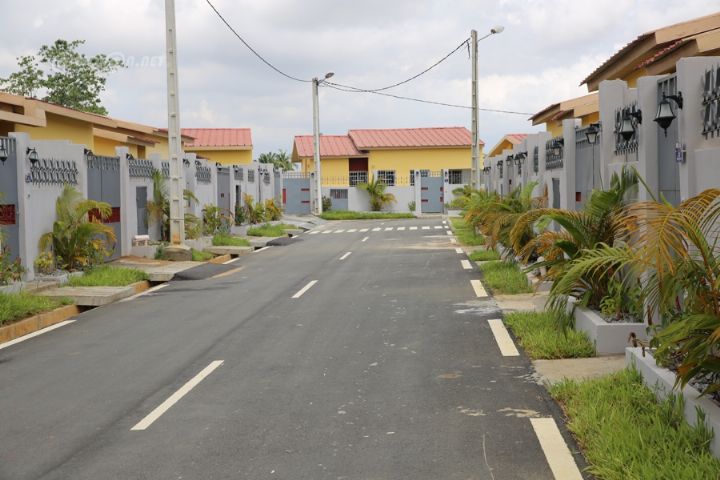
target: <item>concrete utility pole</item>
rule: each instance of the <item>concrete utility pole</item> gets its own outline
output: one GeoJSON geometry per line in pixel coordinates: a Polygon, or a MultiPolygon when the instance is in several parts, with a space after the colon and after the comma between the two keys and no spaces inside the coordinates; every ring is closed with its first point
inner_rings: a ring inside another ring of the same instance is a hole
{"type": "Polygon", "coordinates": [[[312,79],[313,120],[313,137],[314,157],[315,171],[316,193],[316,200],[315,212],[318,216],[323,213],[322,198],[321,168],[320,149],[319,105],[319,94],[318,90],[319,84],[333,76],[334,72],[328,72],[321,81],[316,77],[312,79]]]}
{"type": "Polygon", "coordinates": [[[171,247],[175,248],[179,254],[184,250],[190,251],[185,245],[183,192],[182,151],[179,110],[176,35],[175,9],[174,0],[165,0],[166,32],[167,91],[168,109],[168,130],[170,181],[170,235],[171,247]]]}
{"type": "Polygon", "coordinates": [[[477,31],[473,29],[471,32],[471,47],[472,77],[471,86],[472,90],[471,95],[472,100],[471,107],[471,113],[472,145],[471,150],[472,154],[471,179],[471,185],[473,189],[478,189],[480,184],[480,169],[479,165],[478,136],[478,86],[477,82],[478,78],[478,46],[477,31]]]}

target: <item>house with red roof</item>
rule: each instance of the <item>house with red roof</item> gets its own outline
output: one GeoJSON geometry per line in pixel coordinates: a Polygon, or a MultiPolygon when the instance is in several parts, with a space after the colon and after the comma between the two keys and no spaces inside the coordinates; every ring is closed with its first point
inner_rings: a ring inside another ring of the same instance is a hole
{"type": "Polygon", "coordinates": [[[182,128],[183,136],[192,137],[193,141],[184,141],[184,148],[185,152],[195,153],[200,157],[204,158],[211,162],[219,163],[225,165],[235,165],[250,164],[252,160],[252,137],[250,128],[182,128]]]}
{"type": "MultiPolygon", "coordinates": [[[[414,170],[426,173],[447,170],[451,185],[470,183],[472,136],[466,127],[439,127],[435,128],[374,129],[350,129],[347,135],[320,135],[320,149],[322,180],[323,186],[353,186],[367,181],[373,171],[389,186],[406,186],[414,184],[414,170]]],[[[312,135],[300,135],[295,137],[292,155],[292,161],[300,163],[300,170],[305,173],[314,172],[314,148],[312,135]]],[[[482,160],[482,149],[485,144],[481,141],[479,145],[482,160]]]]}

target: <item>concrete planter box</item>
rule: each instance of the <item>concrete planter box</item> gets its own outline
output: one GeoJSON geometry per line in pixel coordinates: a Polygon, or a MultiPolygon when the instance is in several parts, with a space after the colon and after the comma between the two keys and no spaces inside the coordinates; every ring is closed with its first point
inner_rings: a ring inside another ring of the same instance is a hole
{"type": "MultiPolygon", "coordinates": [[[[676,376],[669,370],[658,366],[653,356],[647,350],[643,358],[641,348],[626,348],[625,353],[625,361],[627,366],[633,366],[641,373],[644,382],[650,389],[654,391],[657,398],[664,399],[672,392],[676,376]]],[[[688,385],[681,390],[675,390],[676,394],[682,394],[684,398],[684,417],[690,425],[697,425],[697,420],[696,408],[700,408],[705,414],[705,424],[714,431],[715,435],[710,445],[710,450],[716,457],[720,457],[720,407],[708,397],[700,397],[700,392],[688,385]]]]}
{"type": "Polygon", "coordinates": [[[136,245],[131,247],[130,254],[133,256],[154,259],[157,251],[160,245],[136,245]]]}
{"type": "Polygon", "coordinates": [[[645,323],[607,323],[600,314],[593,310],[583,307],[575,306],[573,313],[575,321],[575,330],[585,332],[594,344],[598,355],[618,354],[623,353],[628,345],[628,337],[633,331],[639,340],[647,340],[646,327],[645,323]]]}
{"type": "Polygon", "coordinates": [[[208,236],[203,236],[196,239],[187,239],[185,243],[188,247],[201,251],[207,248],[212,246],[212,237],[208,236]]]}

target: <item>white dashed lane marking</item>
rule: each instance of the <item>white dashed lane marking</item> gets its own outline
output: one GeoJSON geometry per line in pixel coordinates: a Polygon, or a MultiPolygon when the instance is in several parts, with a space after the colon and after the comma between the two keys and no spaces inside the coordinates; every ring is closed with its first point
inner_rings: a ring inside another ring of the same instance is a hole
{"type": "Polygon", "coordinates": [[[388,231],[392,231],[394,227],[387,227],[383,230],[388,231]]]}
{"type": "Polygon", "coordinates": [[[47,327],[7,342],[0,345],[0,350],[7,348],[11,346],[25,341],[35,337],[67,325],[74,323],[77,320],[66,320],[47,327]]]}
{"type": "Polygon", "coordinates": [[[397,230],[399,231],[403,231],[407,228],[403,226],[402,227],[398,227],[397,230]]]}
{"type": "Polygon", "coordinates": [[[343,229],[339,229],[341,230],[337,230],[333,233],[342,233],[346,231],[343,229]]]}
{"type": "Polygon", "coordinates": [[[505,356],[519,356],[519,353],[502,320],[498,319],[489,319],[488,323],[494,336],[502,355],[505,356]]]}
{"type": "Polygon", "coordinates": [[[432,228],[436,229],[442,229],[442,226],[437,225],[432,228]]]}
{"type": "Polygon", "coordinates": [[[359,232],[368,232],[369,230],[369,228],[362,228],[364,229],[360,229],[359,232]]]}
{"type": "Polygon", "coordinates": [[[342,257],[341,256],[339,260],[344,260],[349,256],[350,256],[352,252],[349,252],[345,253],[342,257]]]}
{"type": "Polygon", "coordinates": [[[366,242],[369,238],[370,237],[365,237],[360,241],[362,242],[366,242]]]}
{"type": "Polygon", "coordinates": [[[430,226],[422,226],[422,230],[430,230],[430,226]]]}
{"type": "Polygon", "coordinates": [[[373,232],[377,232],[383,229],[379,228],[381,227],[376,227],[372,229],[373,232]]]}
{"type": "Polygon", "coordinates": [[[416,230],[419,228],[416,226],[413,226],[409,227],[409,230],[414,231],[412,230],[416,230]]]}
{"type": "Polygon", "coordinates": [[[447,235],[453,235],[452,231],[448,230],[446,232],[447,235]]]}
{"type": "Polygon", "coordinates": [[[473,288],[477,297],[486,297],[488,296],[487,292],[482,284],[480,280],[474,279],[476,280],[471,280],[471,285],[473,288]]]}
{"type": "Polygon", "coordinates": [[[320,233],[324,234],[328,234],[332,233],[332,230],[325,230],[327,231],[323,231],[320,233]]]}
{"type": "Polygon", "coordinates": [[[312,280],[305,286],[299,291],[294,295],[290,298],[296,299],[299,298],[318,282],[317,280],[312,280]]]}
{"type": "Polygon", "coordinates": [[[530,421],[555,479],[560,480],[582,480],[582,476],[567,445],[564,440],[553,418],[531,418],[530,421]]]}
{"type": "Polygon", "coordinates": [[[463,259],[462,261],[461,259],[461,264],[464,270],[471,270],[472,268],[472,266],[469,260],[463,259]]]}
{"type": "Polygon", "coordinates": [[[314,231],[309,232],[310,235],[314,235],[322,232],[319,232],[321,231],[316,230],[314,231]]]}
{"type": "Polygon", "coordinates": [[[458,247],[455,249],[456,253],[460,254],[464,253],[462,249],[458,247]]]}
{"type": "Polygon", "coordinates": [[[350,229],[346,231],[349,233],[357,232],[357,229],[350,229]]]}

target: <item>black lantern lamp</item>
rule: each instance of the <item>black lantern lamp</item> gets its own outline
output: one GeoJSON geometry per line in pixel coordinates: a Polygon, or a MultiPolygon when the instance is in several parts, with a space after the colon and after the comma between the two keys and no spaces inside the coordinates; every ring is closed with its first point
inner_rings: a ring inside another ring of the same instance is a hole
{"type": "Polygon", "coordinates": [[[131,161],[129,160],[133,160],[136,158],[130,153],[126,153],[126,160],[131,161]]]}
{"type": "Polygon", "coordinates": [[[0,161],[4,164],[8,157],[8,150],[6,145],[4,142],[0,141],[0,161]]]}
{"type": "Polygon", "coordinates": [[[201,164],[200,160],[197,160],[196,158],[195,163],[196,168],[200,167],[201,165],[201,164]]]}
{"type": "Polygon", "coordinates": [[[635,111],[628,111],[624,114],[620,130],[619,132],[625,142],[629,141],[636,133],[636,125],[642,123],[642,112],[639,110],[635,111]]]}
{"type": "Polygon", "coordinates": [[[37,164],[39,160],[39,156],[35,148],[32,148],[28,147],[26,151],[27,157],[33,166],[37,164]]]}
{"type": "Polygon", "coordinates": [[[586,138],[588,142],[590,145],[594,145],[597,141],[599,130],[599,124],[595,123],[591,123],[593,124],[590,124],[585,133],[586,134],[586,138]]]}
{"type": "Polygon", "coordinates": [[[222,168],[222,164],[218,162],[217,161],[215,165],[218,169],[222,168]]]}
{"type": "Polygon", "coordinates": [[[665,138],[667,135],[667,130],[672,123],[672,121],[676,118],[676,114],[673,109],[670,100],[674,101],[679,109],[683,109],[683,100],[682,93],[680,92],[676,95],[667,95],[663,93],[663,97],[659,104],[656,116],[654,120],[664,131],[665,138]]]}
{"type": "Polygon", "coordinates": [[[87,148],[84,148],[84,155],[86,159],[94,156],[94,154],[92,150],[87,148]]]}
{"type": "Polygon", "coordinates": [[[187,169],[190,165],[190,163],[189,159],[185,158],[183,158],[183,164],[187,169]]]}
{"type": "Polygon", "coordinates": [[[513,162],[514,158],[514,156],[512,155],[508,155],[506,159],[506,164],[509,166],[511,166],[513,162]]]}
{"type": "Polygon", "coordinates": [[[497,166],[498,168],[502,168],[502,164],[503,164],[502,160],[501,160],[497,162],[497,166]]]}
{"type": "Polygon", "coordinates": [[[559,157],[561,155],[563,146],[564,146],[564,138],[559,138],[554,141],[552,146],[552,150],[553,156],[559,157]]]}

